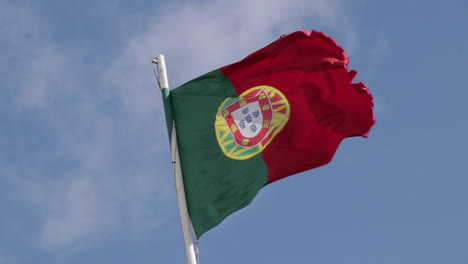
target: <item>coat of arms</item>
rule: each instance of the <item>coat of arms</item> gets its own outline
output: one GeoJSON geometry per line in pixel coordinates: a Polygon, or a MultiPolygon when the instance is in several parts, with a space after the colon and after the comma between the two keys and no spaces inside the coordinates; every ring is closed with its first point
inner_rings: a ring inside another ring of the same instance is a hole
{"type": "Polygon", "coordinates": [[[290,110],[289,103],[284,95],[274,87],[262,85],[250,89],[243,93],[237,98],[228,98],[223,102],[219,108],[216,118],[215,126],[218,142],[224,154],[231,158],[240,160],[247,159],[261,152],[281,130],[288,121],[290,110]]]}

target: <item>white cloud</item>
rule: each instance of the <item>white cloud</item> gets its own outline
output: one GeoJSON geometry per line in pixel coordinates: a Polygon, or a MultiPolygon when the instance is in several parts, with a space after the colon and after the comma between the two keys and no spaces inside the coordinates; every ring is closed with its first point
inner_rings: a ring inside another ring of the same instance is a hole
{"type": "Polygon", "coordinates": [[[177,86],[195,77],[214,69],[241,59],[250,53],[276,39],[282,34],[287,33],[300,29],[310,29],[318,25],[334,25],[338,27],[343,27],[343,32],[348,32],[346,38],[354,42],[352,31],[344,20],[337,19],[344,16],[341,1],[303,0],[280,0],[272,1],[262,0],[254,1],[246,0],[234,1],[216,0],[199,3],[188,3],[183,6],[167,6],[163,16],[154,15],[146,21],[147,27],[141,32],[131,33],[127,47],[111,66],[105,77],[112,87],[120,90],[121,97],[129,109],[143,115],[155,109],[153,95],[156,84],[155,79],[149,72],[148,64],[151,58],[161,53],[165,54],[168,71],[170,86],[177,86]],[[305,20],[309,26],[303,27],[305,20]]]}
{"type": "Polygon", "coordinates": [[[7,26],[1,28],[0,33],[7,35],[6,45],[12,48],[12,52],[1,57],[7,62],[12,61],[21,66],[21,72],[8,72],[16,75],[18,87],[11,87],[11,115],[27,119],[29,115],[41,120],[25,120],[43,131],[40,139],[34,136],[35,131],[21,131],[21,136],[16,137],[9,135],[4,141],[25,141],[19,137],[28,134],[38,146],[27,146],[21,154],[22,158],[13,164],[0,160],[0,175],[9,185],[10,195],[20,195],[22,200],[31,207],[31,211],[39,220],[37,243],[47,249],[74,249],[89,246],[117,230],[122,230],[124,234],[151,230],[168,216],[160,215],[157,208],[163,208],[171,189],[169,152],[157,162],[159,145],[166,146],[153,133],[161,130],[153,123],[140,122],[118,107],[118,102],[110,101],[119,96],[102,89],[98,80],[88,79],[86,69],[92,67],[82,62],[83,51],[77,49],[73,54],[63,53],[64,48],[50,38],[42,19],[30,8],[18,4],[2,5],[11,15],[1,16],[7,26]],[[109,104],[116,111],[109,111],[102,104],[109,104]],[[23,22],[33,25],[29,29],[23,22]]]}
{"type": "Polygon", "coordinates": [[[55,198],[49,205],[50,214],[47,216],[45,224],[42,230],[40,239],[43,244],[50,248],[59,248],[70,245],[84,237],[88,237],[95,229],[108,230],[106,225],[113,223],[112,219],[116,217],[112,210],[115,206],[107,206],[102,193],[99,193],[99,187],[96,187],[96,182],[89,177],[81,176],[71,182],[62,192],[54,192],[55,198]],[[99,222],[95,217],[99,216],[99,222]]]}
{"type": "MultiPolygon", "coordinates": [[[[336,18],[344,15],[341,1],[335,0],[220,1],[216,0],[194,4],[190,3],[168,6],[165,13],[147,18],[141,32],[128,32],[122,34],[127,38],[121,53],[107,68],[99,70],[100,79],[88,79],[84,69],[90,66],[83,62],[79,49],[72,56],[55,48],[58,44],[47,37],[47,29],[41,26],[41,18],[28,8],[1,4],[8,11],[19,15],[6,21],[9,25],[8,34],[15,34],[16,38],[8,41],[10,45],[24,45],[21,40],[35,41],[35,49],[27,55],[31,57],[21,59],[25,68],[15,101],[18,112],[33,111],[41,113],[47,130],[51,132],[50,140],[54,143],[48,151],[48,161],[26,168],[9,167],[15,176],[8,181],[23,194],[26,201],[40,211],[41,223],[38,242],[45,248],[58,250],[89,246],[91,241],[97,241],[118,230],[129,232],[151,230],[164,219],[158,208],[164,208],[165,201],[172,193],[166,133],[157,85],[150,66],[151,57],[161,53],[166,54],[170,82],[174,86],[213,69],[238,60],[275,39],[281,34],[304,28],[305,21],[310,28],[317,24],[343,26],[343,21],[336,18]],[[34,25],[33,29],[27,29],[21,21],[27,17],[27,22],[34,25]],[[102,105],[112,105],[112,111],[102,105]],[[61,167],[56,173],[54,166],[61,167]],[[19,9],[28,11],[17,13],[19,9]]],[[[130,29],[129,25],[121,25],[122,29],[130,29]]],[[[1,28],[0,33],[4,33],[7,29],[1,28]]],[[[34,161],[43,161],[43,156],[34,161]]]]}

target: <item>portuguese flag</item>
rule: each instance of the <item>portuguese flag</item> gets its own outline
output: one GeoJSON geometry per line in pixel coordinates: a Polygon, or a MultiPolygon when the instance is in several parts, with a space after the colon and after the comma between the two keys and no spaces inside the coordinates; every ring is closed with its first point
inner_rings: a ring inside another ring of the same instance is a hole
{"type": "Polygon", "coordinates": [[[230,214],[248,205],[262,187],[285,177],[330,163],[341,141],[347,137],[360,136],[365,137],[375,122],[373,114],[373,99],[367,87],[362,83],[352,83],[357,71],[347,70],[349,60],[343,49],[331,38],[320,32],[299,31],[284,36],[240,61],[205,74],[170,91],[163,89],[168,125],[175,124],[188,209],[195,233],[198,238],[204,233],[217,225],[230,214]]]}

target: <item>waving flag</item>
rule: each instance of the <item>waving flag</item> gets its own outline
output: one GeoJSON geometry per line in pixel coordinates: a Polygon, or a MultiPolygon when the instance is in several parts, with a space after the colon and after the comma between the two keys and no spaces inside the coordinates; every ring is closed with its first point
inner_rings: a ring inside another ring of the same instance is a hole
{"type": "Polygon", "coordinates": [[[341,141],[347,137],[360,136],[366,137],[374,123],[372,95],[363,83],[352,83],[357,71],[347,70],[349,60],[343,49],[331,38],[320,32],[299,31],[285,36],[236,63],[215,70],[186,83],[170,92],[165,98],[168,117],[175,123],[188,211],[197,237],[217,225],[227,216],[249,204],[261,188],[268,184],[294,174],[321,166],[330,162],[341,141]]]}

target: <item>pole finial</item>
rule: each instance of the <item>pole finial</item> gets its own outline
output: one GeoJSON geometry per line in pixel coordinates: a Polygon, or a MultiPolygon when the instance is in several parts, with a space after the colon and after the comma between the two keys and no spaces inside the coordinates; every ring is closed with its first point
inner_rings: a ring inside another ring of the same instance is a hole
{"type": "Polygon", "coordinates": [[[164,55],[160,55],[152,59],[152,64],[156,64],[157,65],[158,73],[156,77],[157,77],[158,83],[161,89],[169,88],[167,77],[164,55]]]}
{"type": "Polygon", "coordinates": [[[153,58],[151,62],[153,64],[157,64],[164,63],[165,60],[164,55],[163,56],[162,54],[158,56],[153,58]]]}

